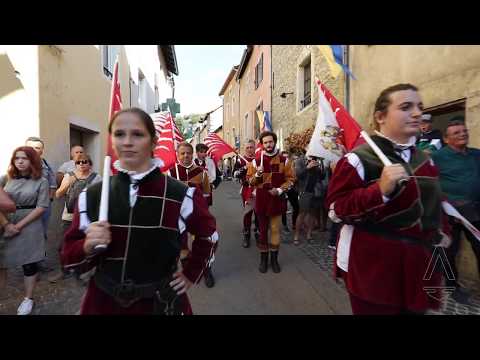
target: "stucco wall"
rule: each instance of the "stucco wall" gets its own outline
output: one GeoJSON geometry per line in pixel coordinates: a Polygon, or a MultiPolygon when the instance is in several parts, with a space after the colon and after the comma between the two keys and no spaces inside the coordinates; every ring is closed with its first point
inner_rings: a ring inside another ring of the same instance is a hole
{"type": "Polygon", "coordinates": [[[24,145],[25,139],[30,136],[36,136],[40,135],[39,121],[38,88],[38,46],[32,45],[15,46],[11,45],[0,45],[0,122],[2,130],[0,134],[0,174],[5,174],[13,151],[16,147],[24,145]],[[17,76],[14,71],[19,71],[17,76]]]}
{"type": "Polygon", "coordinates": [[[271,111],[271,56],[270,45],[255,45],[248,63],[240,81],[240,126],[241,130],[240,135],[242,147],[246,139],[254,137],[254,120],[255,122],[254,112],[259,104],[262,103],[264,111],[271,111]],[[258,88],[255,90],[255,67],[263,53],[263,79],[258,88]],[[249,114],[247,127],[246,128],[244,119],[247,112],[249,114]]]}
{"type": "Polygon", "coordinates": [[[350,47],[350,59],[353,73],[357,76],[357,80],[351,82],[351,110],[354,117],[365,126],[368,122],[372,115],[374,102],[382,89],[400,82],[409,82],[419,87],[423,102],[426,108],[431,107],[466,98],[466,121],[471,133],[471,146],[480,147],[480,46],[468,45],[463,46],[439,45],[378,45],[372,46],[356,45],[350,47]]]}

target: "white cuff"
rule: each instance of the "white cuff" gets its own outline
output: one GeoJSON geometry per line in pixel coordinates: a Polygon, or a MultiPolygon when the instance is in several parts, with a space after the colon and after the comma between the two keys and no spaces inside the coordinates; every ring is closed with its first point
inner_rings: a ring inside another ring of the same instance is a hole
{"type": "Polygon", "coordinates": [[[284,191],[280,188],[276,188],[276,189],[278,192],[279,197],[283,192],[284,191]]]}
{"type": "Polygon", "coordinates": [[[382,195],[383,202],[386,203],[390,201],[390,198],[389,198],[384,195],[382,195]]]}

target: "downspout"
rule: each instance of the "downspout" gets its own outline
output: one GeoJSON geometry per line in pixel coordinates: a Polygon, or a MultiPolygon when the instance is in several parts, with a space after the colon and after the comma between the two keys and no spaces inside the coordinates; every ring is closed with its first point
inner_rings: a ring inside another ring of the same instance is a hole
{"type": "MultiPolygon", "coordinates": [[[[348,76],[345,72],[345,107],[348,112],[350,112],[350,76],[348,76]]],[[[349,68],[349,45],[345,45],[344,50],[344,57],[343,55],[345,65],[349,68]]]]}
{"type": "Polygon", "coordinates": [[[272,127],[272,132],[273,130],[273,96],[274,82],[273,63],[273,45],[270,45],[270,51],[271,73],[270,96],[271,94],[270,113],[270,120],[272,127]]]}

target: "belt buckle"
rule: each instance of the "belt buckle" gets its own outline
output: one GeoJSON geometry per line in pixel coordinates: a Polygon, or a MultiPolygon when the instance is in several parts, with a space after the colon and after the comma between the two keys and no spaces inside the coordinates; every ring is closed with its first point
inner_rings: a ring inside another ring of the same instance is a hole
{"type": "Polygon", "coordinates": [[[129,306],[137,300],[138,296],[138,291],[133,281],[129,280],[126,281],[118,285],[115,289],[115,296],[122,304],[123,305],[127,307],[129,306]]]}

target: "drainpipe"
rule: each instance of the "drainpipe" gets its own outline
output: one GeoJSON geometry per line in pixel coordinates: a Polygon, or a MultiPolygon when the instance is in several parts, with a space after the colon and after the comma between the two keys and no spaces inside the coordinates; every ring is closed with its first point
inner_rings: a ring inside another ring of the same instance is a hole
{"type": "Polygon", "coordinates": [[[271,95],[270,114],[270,121],[272,125],[272,132],[273,130],[273,91],[274,87],[273,60],[273,45],[270,45],[270,50],[271,74],[270,95],[271,95]]]}
{"type": "MultiPolygon", "coordinates": [[[[346,74],[345,75],[346,78],[345,83],[345,107],[348,112],[350,112],[350,78],[351,77],[346,74]]],[[[349,45],[345,45],[344,50],[343,59],[344,57],[344,62],[347,67],[349,67],[349,45]]]]}

